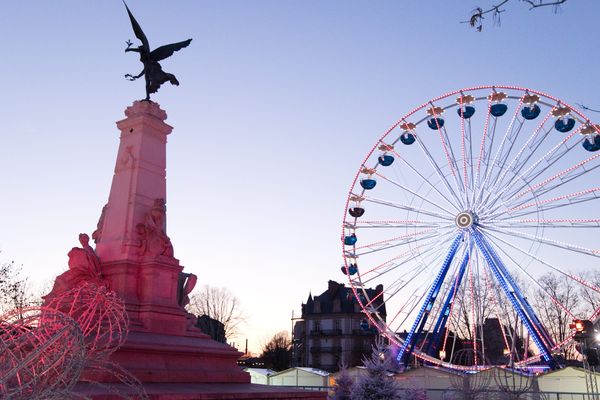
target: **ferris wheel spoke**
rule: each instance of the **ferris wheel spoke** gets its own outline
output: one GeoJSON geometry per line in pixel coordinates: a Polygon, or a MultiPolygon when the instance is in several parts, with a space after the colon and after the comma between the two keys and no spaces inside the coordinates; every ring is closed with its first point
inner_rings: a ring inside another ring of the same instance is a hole
{"type": "MultiPolygon", "coordinates": [[[[600,167],[600,163],[586,168],[585,167],[579,170],[573,170],[561,176],[559,180],[555,181],[550,184],[547,184],[550,178],[543,182],[536,191],[527,190],[526,192],[521,192],[524,194],[529,194],[529,196],[522,199],[520,203],[516,201],[517,197],[515,196],[501,204],[493,211],[497,211],[500,207],[505,206],[509,208],[521,205],[536,198],[549,193],[584,175],[589,173],[600,167]],[[512,204],[510,201],[512,199],[512,204]]],[[[565,206],[573,203],[562,203],[554,207],[542,207],[548,209],[556,208],[560,206],[565,206]]],[[[496,216],[503,213],[499,212],[495,214],[491,214],[496,216]]],[[[552,179],[552,180],[556,179],[556,174],[552,179]]]]}
{"type": "Polygon", "coordinates": [[[422,196],[414,191],[410,189],[396,181],[383,175],[376,171],[376,175],[380,177],[393,185],[402,189],[410,193],[414,196],[435,207],[449,214],[453,212],[443,207],[437,202],[430,200],[426,197],[422,196]]]}
{"type": "Polygon", "coordinates": [[[429,253],[435,253],[440,252],[439,246],[449,241],[451,235],[447,235],[446,239],[438,240],[431,240],[413,247],[397,256],[378,265],[365,272],[360,272],[361,282],[365,285],[374,279],[378,278],[382,275],[408,263],[414,260],[415,254],[419,254],[419,256],[423,257],[429,253]],[[371,274],[375,274],[377,275],[367,280],[362,280],[362,278],[371,274]],[[425,250],[418,253],[416,251],[426,246],[425,250]],[[435,242],[438,246],[434,245],[435,242]]]}
{"type": "Polygon", "coordinates": [[[487,232],[487,235],[501,242],[515,250],[523,254],[532,258],[556,272],[596,292],[600,293],[600,287],[596,286],[595,285],[580,277],[570,273],[565,272],[563,269],[556,266],[549,262],[544,260],[536,255],[510,242],[505,240],[491,232],[487,232]]]}
{"type": "Polygon", "coordinates": [[[486,214],[482,214],[481,218],[487,220],[493,220],[497,218],[501,220],[512,219],[522,216],[546,211],[562,207],[573,206],[577,204],[598,199],[600,198],[598,195],[600,188],[591,188],[585,190],[559,196],[550,199],[531,201],[526,200],[514,205],[506,211],[498,212],[492,215],[486,214]],[[499,217],[505,214],[504,218],[499,218],[499,217]]]}
{"type": "Polygon", "coordinates": [[[546,362],[553,363],[553,359],[550,350],[554,345],[553,341],[537,317],[535,313],[525,298],[491,245],[481,233],[472,229],[473,237],[478,249],[484,257],[488,266],[492,271],[496,279],[500,284],[506,296],[510,301],[513,307],[525,325],[538,349],[546,362]]]}
{"type": "Polygon", "coordinates": [[[540,227],[557,228],[596,228],[600,227],[600,219],[523,219],[513,220],[509,219],[507,220],[496,220],[486,221],[484,228],[489,225],[498,228],[531,228],[539,229],[540,227]]]}
{"type": "Polygon", "coordinates": [[[439,188],[428,179],[423,176],[422,173],[403,157],[394,150],[393,152],[399,160],[401,160],[404,164],[410,168],[413,173],[417,174],[418,177],[431,188],[448,204],[458,212],[460,211],[452,201],[438,189],[439,188]]]}
{"type": "Polygon", "coordinates": [[[430,152],[419,137],[414,130],[410,132],[414,134],[417,144],[418,143],[421,150],[425,155],[434,171],[435,171],[438,177],[450,195],[455,199],[456,203],[460,205],[460,208],[464,208],[464,204],[463,204],[461,199],[458,195],[454,190],[446,177],[430,152]]]}
{"type": "Polygon", "coordinates": [[[487,107],[487,112],[482,136],[480,145],[479,154],[477,161],[477,165],[476,174],[474,182],[473,200],[472,202],[474,205],[477,191],[474,189],[480,187],[481,181],[481,170],[482,162],[491,150],[486,151],[486,146],[489,150],[492,146],[487,145],[486,138],[491,141],[493,137],[488,134],[491,115],[491,109],[492,101],[489,97],[487,107]]]}
{"type": "Polygon", "coordinates": [[[396,228],[394,229],[411,227],[420,228],[439,228],[447,226],[452,225],[452,223],[448,221],[433,221],[411,220],[391,220],[387,221],[357,221],[350,226],[356,229],[377,228],[396,228]]]}
{"type": "MultiPolygon", "coordinates": [[[[390,302],[396,295],[400,293],[412,283],[416,279],[424,273],[431,266],[427,264],[422,264],[413,270],[409,270],[405,272],[398,278],[394,282],[386,291],[386,301],[390,302]]],[[[415,290],[419,290],[418,286],[415,290]]],[[[434,259],[432,257],[432,262],[434,259]]],[[[364,283],[366,284],[366,280],[364,283]]]]}
{"type": "MultiPolygon", "coordinates": [[[[544,130],[544,126],[552,114],[551,112],[548,112],[544,118],[533,131],[523,146],[519,150],[515,156],[504,170],[499,180],[500,183],[504,182],[504,178],[507,176],[508,172],[513,171],[515,175],[520,174],[522,169],[524,168],[543,142],[552,131],[552,126],[544,130]]],[[[498,194],[498,197],[507,191],[516,182],[524,175],[552,154],[566,142],[573,134],[569,135],[545,155],[541,157],[531,166],[517,179],[511,179],[503,188],[499,185],[494,188],[495,189],[502,188],[498,194]]]]}
{"type": "MultiPolygon", "coordinates": [[[[438,129],[443,146],[446,157],[449,165],[450,165],[453,177],[455,178],[455,184],[458,189],[466,196],[466,187],[461,180],[459,169],[456,156],[447,132],[446,128],[442,127],[441,129],[438,129]]],[[[466,197],[464,201],[466,204],[466,197]]]]}
{"type": "Polygon", "coordinates": [[[577,178],[586,173],[597,168],[600,164],[590,167],[586,164],[596,159],[600,154],[596,154],[537,183],[532,185],[531,182],[542,174],[562,157],[575,147],[577,143],[565,148],[559,156],[549,160],[543,159],[547,161],[547,165],[533,175],[524,176],[527,171],[512,182],[520,181],[522,184],[513,189],[509,194],[504,195],[508,186],[496,197],[496,201],[501,200],[490,212],[494,212],[503,206],[510,205],[512,201],[516,200],[529,193],[537,196],[551,191],[572,180],[577,178]],[[546,185],[551,182],[553,185],[546,185]]]}
{"type": "MultiPolygon", "coordinates": [[[[495,183],[499,176],[503,171],[503,167],[513,147],[514,142],[518,136],[523,126],[525,119],[518,120],[517,117],[523,103],[523,98],[521,98],[517,107],[516,107],[510,122],[499,145],[492,162],[488,162],[492,159],[488,155],[485,171],[485,177],[481,186],[478,197],[479,198],[478,205],[485,201],[482,198],[487,188],[495,183]],[[504,152],[507,141],[509,142],[508,151],[504,152]],[[498,173],[494,175],[493,174],[496,166],[498,167],[498,173]],[[490,178],[493,176],[493,180],[490,184],[490,178]],[[520,122],[515,126],[515,121],[520,122]]],[[[492,142],[490,139],[490,147],[488,151],[490,154],[492,150],[491,146],[492,142]]],[[[494,119],[494,130],[495,132],[497,119],[494,119]]]]}
{"type": "Polygon", "coordinates": [[[410,243],[416,243],[422,240],[430,239],[442,235],[434,229],[428,229],[420,231],[387,239],[354,247],[354,252],[355,258],[376,252],[387,250],[410,243]],[[358,250],[366,250],[364,249],[369,249],[359,253],[358,250]]]}
{"type": "Polygon", "coordinates": [[[427,342],[424,351],[431,356],[435,356],[432,352],[439,347],[439,340],[445,328],[451,313],[452,309],[457,293],[470,260],[470,252],[465,248],[462,257],[462,262],[458,265],[453,275],[452,284],[447,286],[447,289],[442,297],[445,297],[445,301],[439,304],[437,311],[434,315],[439,315],[433,327],[433,320],[432,323],[433,328],[428,329],[432,334],[432,338],[428,341],[425,340],[423,343],[427,342]]]}
{"type": "Polygon", "coordinates": [[[543,237],[539,235],[534,235],[506,228],[500,229],[490,226],[481,228],[485,231],[493,231],[508,234],[528,240],[545,244],[561,249],[596,257],[600,257],[600,250],[596,249],[591,249],[576,245],[567,243],[560,241],[543,237]]]}
{"type": "Polygon", "coordinates": [[[365,201],[373,203],[391,207],[403,210],[417,213],[427,215],[431,217],[435,217],[444,220],[452,221],[455,218],[450,214],[442,214],[434,211],[400,203],[376,198],[368,196],[363,196],[365,201]]]}
{"type": "MultiPolygon", "coordinates": [[[[539,280],[535,278],[514,259],[503,247],[496,245],[495,247],[501,251],[506,259],[510,260],[513,265],[529,278],[529,280],[543,292],[544,292],[549,299],[556,305],[560,308],[564,310],[570,317],[575,318],[575,315],[560,302],[552,295],[540,284],[539,280]]],[[[490,242],[494,242],[490,238],[490,242]]]]}
{"type": "Polygon", "coordinates": [[[508,214],[518,211],[531,207],[540,206],[547,204],[564,201],[569,204],[575,204],[580,202],[585,201],[593,200],[599,198],[597,192],[600,191],[600,187],[595,187],[597,188],[592,188],[551,198],[528,203],[524,202],[520,204],[515,205],[506,211],[508,214]]]}
{"type": "Polygon", "coordinates": [[[409,296],[407,301],[402,306],[394,316],[388,323],[388,325],[391,329],[394,334],[405,324],[408,318],[414,311],[425,295],[423,292],[419,298],[418,292],[419,288],[416,288],[409,296]],[[393,324],[399,316],[404,315],[404,318],[397,324],[397,328],[392,328],[393,324]]]}
{"type": "MultiPolygon", "coordinates": [[[[525,166],[554,128],[550,127],[543,131],[544,126],[551,115],[550,111],[542,121],[533,131],[526,142],[507,166],[501,170],[501,174],[489,191],[485,201],[480,205],[483,210],[489,207],[486,203],[490,202],[491,194],[500,188],[498,195],[491,198],[492,203],[496,202],[499,197],[511,186],[520,179],[512,179],[502,188],[502,184],[509,171],[514,171],[515,175],[520,173],[521,169],[525,166]]],[[[543,160],[559,147],[564,141],[538,160],[537,164],[543,160]]],[[[520,123],[523,124],[524,120],[520,123]]],[[[526,171],[523,175],[527,173],[526,171]]]]}
{"type": "Polygon", "coordinates": [[[454,257],[462,241],[464,235],[461,231],[456,237],[453,242],[439,272],[436,277],[418,314],[396,358],[398,362],[407,362],[407,357],[413,350],[416,344],[429,315],[433,305],[439,292],[440,287],[443,282],[454,257]]]}
{"type": "MultiPolygon", "coordinates": [[[[463,169],[462,174],[463,184],[465,195],[465,203],[467,209],[470,208],[469,191],[470,183],[469,185],[468,164],[471,159],[472,147],[471,140],[470,119],[460,118],[461,134],[461,150],[463,163],[462,168],[463,169]]],[[[463,96],[460,97],[459,107],[463,110],[463,96]]]]}

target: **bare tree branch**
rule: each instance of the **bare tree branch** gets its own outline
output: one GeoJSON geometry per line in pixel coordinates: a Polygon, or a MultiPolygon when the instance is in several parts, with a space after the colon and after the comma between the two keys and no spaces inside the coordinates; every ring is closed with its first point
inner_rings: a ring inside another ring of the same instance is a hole
{"type": "Polygon", "coordinates": [[[246,318],[242,309],[238,298],[225,288],[221,288],[205,285],[190,297],[190,302],[186,308],[189,312],[199,316],[205,315],[224,324],[225,336],[228,341],[238,336],[240,327],[246,318]]]}
{"type": "MultiPolygon", "coordinates": [[[[485,10],[481,7],[475,8],[471,13],[469,20],[465,21],[461,21],[461,23],[467,23],[479,32],[481,32],[483,28],[483,23],[484,15],[492,13],[493,17],[494,25],[500,25],[500,14],[507,10],[500,8],[511,0],[502,0],[499,4],[493,5],[488,9],[485,10]]],[[[549,1],[545,0],[520,0],[522,1],[530,6],[529,11],[540,7],[555,6],[555,13],[559,10],[560,5],[564,4],[567,0],[553,0],[549,1]]]]}
{"type": "Polygon", "coordinates": [[[578,103],[577,104],[580,108],[584,110],[589,111],[600,113],[600,110],[590,108],[582,104],[578,103]]]}
{"type": "Polygon", "coordinates": [[[558,6],[566,2],[566,0],[560,0],[548,2],[542,1],[544,0],[539,0],[537,4],[532,0],[521,0],[530,5],[530,10],[535,8],[549,6],[558,6]]]}

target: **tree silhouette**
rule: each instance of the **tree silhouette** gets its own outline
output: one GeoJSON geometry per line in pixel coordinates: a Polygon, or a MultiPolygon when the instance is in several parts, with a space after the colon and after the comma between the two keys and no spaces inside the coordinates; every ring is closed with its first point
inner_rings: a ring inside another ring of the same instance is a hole
{"type": "Polygon", "coordinates": [[[291,361],[292,344],[288,331],[283,331],[275,334],[263,347],[261,357],[265,363],[265,367],[278,371],[281,371],[289,368],[291,361]]]}

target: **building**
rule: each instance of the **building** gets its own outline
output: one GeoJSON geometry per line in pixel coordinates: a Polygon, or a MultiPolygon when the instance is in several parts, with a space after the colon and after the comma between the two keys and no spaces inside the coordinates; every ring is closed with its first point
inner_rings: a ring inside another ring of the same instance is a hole
{"type": "Polygon", "coordinates": [[[277,372],[269,369],[261,368],[244,368],[244,371],[249,373],[251,379],[251,383],[255,384],[259,384],[268,385],[270,376],[277,372]]]}
{"type": "Polygon", "coordinates": [[[329,387],[329,373],[320,369],[300,367],[294,367],[270,375],[268,379],[269,385],[278,386],[296,386],[312,388],[325,388],[329,387]]]}
{"type": "MultiPolygon", "coordinates": [[[[326,291],[313,298],[310,294],[305,304],[302,304],[302,314],[300,319],[296,320],[293,332],[293,348],[292,365],[307,367],[318,368],[331,372],[337,371],[342,362],[349,367],[361,365],[363,357],[371,353],[373,345],[378,335],[378,330],[369,325],[351,289],[342,284],[330,280],[326,291]]],[[[378,309],[381,316],[385,319],[386,313],[382,292],[383,286],[379,285],[374,289],[366,289],[366,295],[371,299],[376,299],[372,304],[374,308],[378,309]]]]}

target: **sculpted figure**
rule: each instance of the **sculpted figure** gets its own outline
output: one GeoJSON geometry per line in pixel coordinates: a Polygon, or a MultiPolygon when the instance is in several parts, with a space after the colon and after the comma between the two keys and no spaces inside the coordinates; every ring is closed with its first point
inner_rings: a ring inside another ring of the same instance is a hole
{"type": "Polygon", "coordinates": [[[126,52],[136,52],[140,54],[140,60],[143,65],[143,70],[137,75],[126,74],[125,77],[132,81],[144,76],[146,81],[146,96],[145,100],[150,101],[150,93],[156,93],[161,85],[168,81],[173,85],[179,85],[179,82],[174,75],[163,71],[159,61],[163,60],[169,57],[176,51],[188,46],[192,39],[167,45],[162,46],[150,52],[150,46],[146,36],[130,11],[126,4],[125,4],[135,35],[142,43],[140,46],[132,48],[133,43],[128,40],[127,45],[126,52]]]}
{"type": "Polygon", "coordinates": [[[165,226],[166,208],[164,199],[156,199],[153,206],[145,217],[144,223],[140,223],[136,225],[136,229],[140,245],[139,255],[145,257],[154,257],[159,256],[174,257],[173,248],[170,239],[165,232],[165,226]]]}
{"type": "Polygon", "coordinates": [[[70,250],[68,254],[69,259],[68,264],[69,268],[67,271],[56,277],[54,285],[50,293],[43,298],[46,298],[68,290],[79,285],[81,282],[94,282],[103,286],[104,284],[101,272],[100,261],[94,250],[89,244],[89,236],[82,232],[79,236],[79,240],[82,247],[75,247],[70,250]]]}
{"type": "Polygon", "coordinates": [[[197,282],[197,276],[193,274],[189,273],[185,273],[181,272],[178,278],[178,303],[181,307],[185,308],[190,301],[189,296],[195,286],[197,282]]]}
{"type": "Polygon", "coordinates": [[[98,222],[96,230],[92,233],[92,238],[96,244],[101,239],[103,227],[105,216],[106,211],[108,207],[108,203],[103,208],[98,222]]]}

